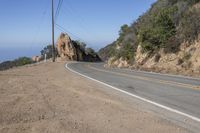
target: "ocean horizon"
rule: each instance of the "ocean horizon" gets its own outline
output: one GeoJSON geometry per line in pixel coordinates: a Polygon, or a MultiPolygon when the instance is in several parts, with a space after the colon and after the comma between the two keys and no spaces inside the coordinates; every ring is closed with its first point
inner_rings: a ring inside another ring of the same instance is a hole
{"type": "Polygon", "coordinates": [[[32,48],[22,47],[18,47],[16,48],[0,48],[0,63],[4,62],[5,61],[10,61],[16,59],[20,57],[24,57],[24,56],[28,57],[32,58],[31,57],[36,55],[40,55],[40,50],[41,52],[42,48],[36,47],[32,48]]]}

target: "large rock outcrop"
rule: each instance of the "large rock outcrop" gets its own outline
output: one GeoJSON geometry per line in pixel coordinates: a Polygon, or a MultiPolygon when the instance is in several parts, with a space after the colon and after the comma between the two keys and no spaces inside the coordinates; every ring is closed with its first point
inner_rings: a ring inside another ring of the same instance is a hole
{"type": "Polygon", "coordinates": [[[85,61],[92,62],[101,61],[101,60],[97,54],[93,52],[94,53],[90,53],[86,52],[86,49],[84,48],[79,44],[75,41],[71,40],[71,39],[68,34],[61,33],[61,34],[58,39],[57,42],[56,47],[58,52],[58,56],[60,56],[62,60],[69,61],[85,61]]]}
{"type": "Polygon", "coordinates": [[[77,56],[76,49],[73,44],[70,37],[66,34],[62,33],[61,34],[58,39],[57,42],[56,46],[57,48],[58,53],[61,58],[67,60],[77,60],[77,56]]]}

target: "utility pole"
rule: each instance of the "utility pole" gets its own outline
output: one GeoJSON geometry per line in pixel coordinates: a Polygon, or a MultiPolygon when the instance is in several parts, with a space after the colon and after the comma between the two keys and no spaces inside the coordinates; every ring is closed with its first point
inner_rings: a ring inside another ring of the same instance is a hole
{"type": "Polygon", "coordinates": [[[52,0],[52,61],[55,62],[55,52],[54,39],[54,0],[52,0]]]}

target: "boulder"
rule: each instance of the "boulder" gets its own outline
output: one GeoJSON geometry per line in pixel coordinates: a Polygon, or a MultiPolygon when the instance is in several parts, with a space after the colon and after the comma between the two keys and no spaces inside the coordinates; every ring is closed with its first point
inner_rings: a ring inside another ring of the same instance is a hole
{"type": "Polygon", "coordinates": [[[77,56],[76,49],[73,44],[71,39],[67,34],[61,33],[61,34],[58,39],[56,45],[58,52],[59,56],[63,59],[72,61],[77,60],[77,56]]]}
{"type": "Polygon", "coordinates": [[[38,62],[42,60],[42,57],[40,56],[33,56],[32,59],[33,62],[38,62]]]}
{"type": "Polygon", "coordinates": [[[61,33],[61,34],[58,39],[56,45],[57,50],[58,54],[58,56],[60,56],[62,61],[85,61],[92,62],[101,61],[101,60],[97,54],[95,53],[86,52],[85,48],[81,47],[82,46],[75,41],[71,40],[70,36],[64,33],[61,33]]]}

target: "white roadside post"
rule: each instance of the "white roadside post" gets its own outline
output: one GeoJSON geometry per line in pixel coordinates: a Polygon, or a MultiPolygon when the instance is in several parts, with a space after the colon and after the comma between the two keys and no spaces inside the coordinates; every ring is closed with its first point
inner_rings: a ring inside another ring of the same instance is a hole
{"type": "Polygon", "coordinates": [[[46,58],[47,56],[45,52],[45,58],[44,62],[47,62],[46,58]]]}

